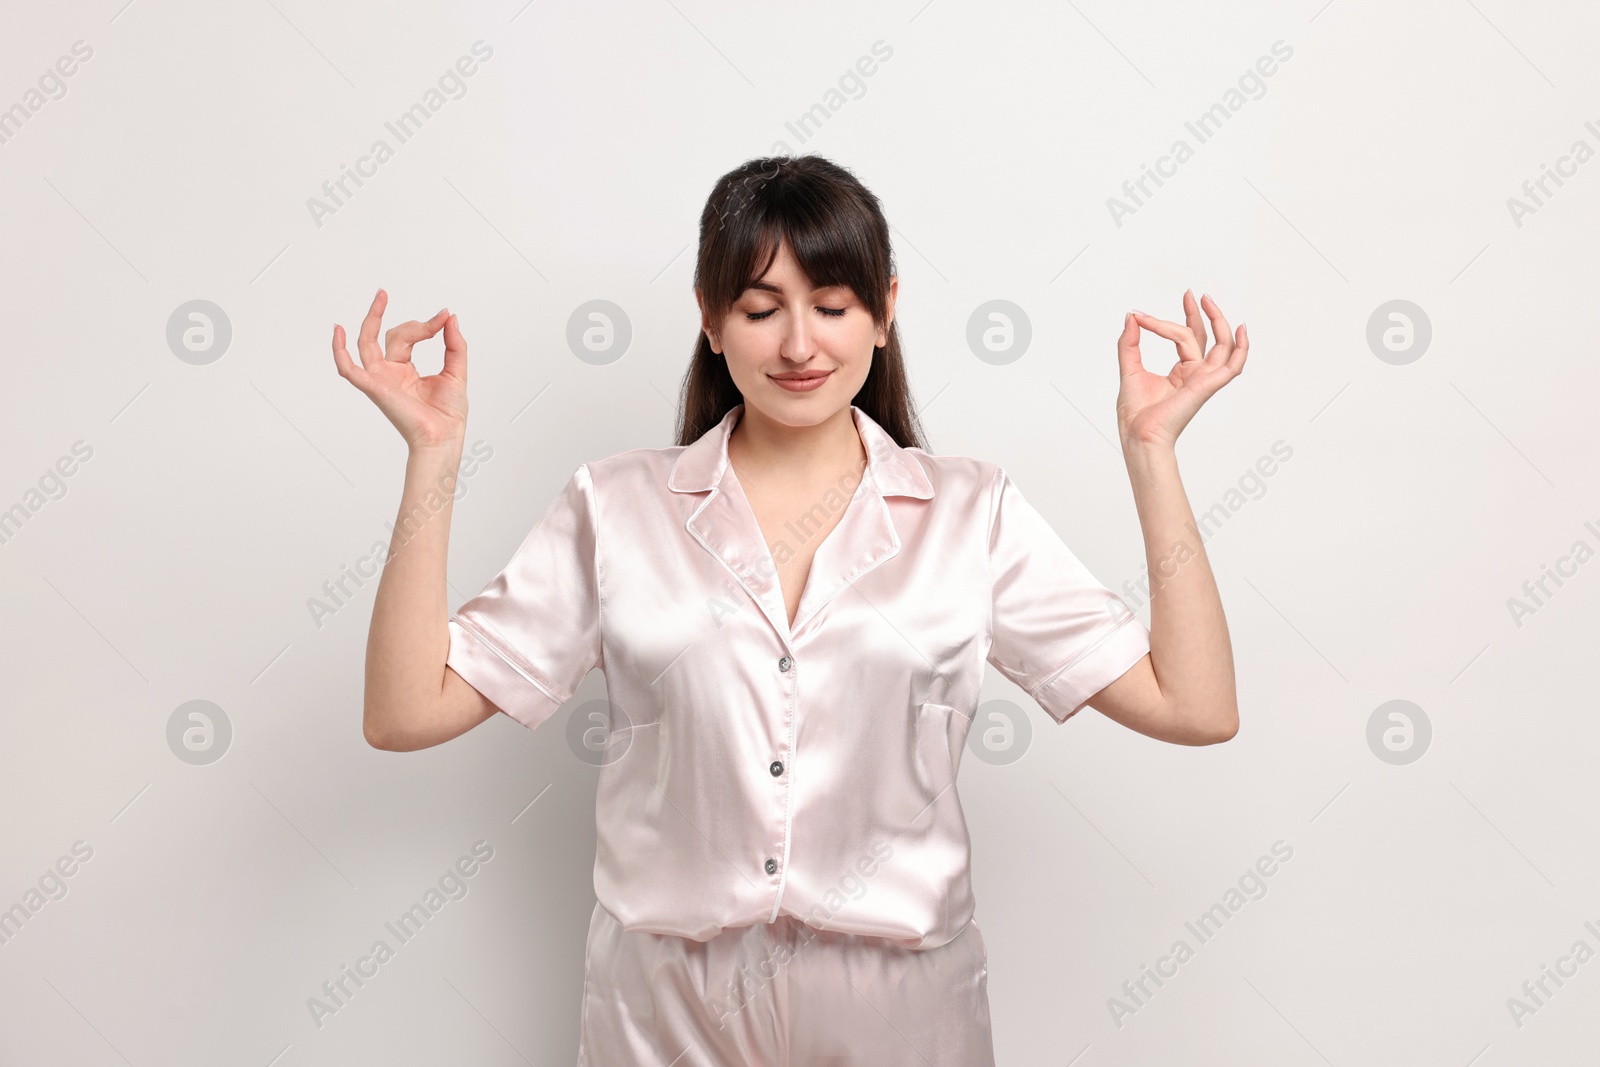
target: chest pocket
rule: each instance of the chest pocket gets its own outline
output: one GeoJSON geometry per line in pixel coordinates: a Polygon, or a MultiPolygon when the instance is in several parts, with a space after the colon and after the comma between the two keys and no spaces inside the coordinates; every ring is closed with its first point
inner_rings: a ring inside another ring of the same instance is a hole
{"type": "Polygon", "coordinates": [[[925,702],[919,706],[916,720],[915,759],[918,782],[928,803],[954,801],[954,797],[940,796],[942,791],[952,791],[967,733],[971,725],[970,717],[951,706],[933,702],[925,702]]]}

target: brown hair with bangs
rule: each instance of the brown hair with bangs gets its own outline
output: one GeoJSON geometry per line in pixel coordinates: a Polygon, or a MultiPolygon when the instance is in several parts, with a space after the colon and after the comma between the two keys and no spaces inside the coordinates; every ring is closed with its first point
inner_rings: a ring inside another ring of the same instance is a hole
{"type": "MultiPolygon", "coordinates": [[[[888,226],[877,198],[847,168],[812,154],[752,159],[718,179],[702,211],[694,282],[710,322],[721,323],[740,296],[769,269],[785,239],[802,271],[816,288],[837,285],[850,288],[881,327],[887,315],[889,283],[894,269],[888,226]]],[[[885,346],[875,346],[868,375],[852,402],[881,426],[900,446],[926,449],[906,376],[897,323],[890,323],[885,346]]],[[[692,444],[744,400],[727,369],[725,357],[715,353],[701,330],[680,393],[677,445],[692,444]]]]}

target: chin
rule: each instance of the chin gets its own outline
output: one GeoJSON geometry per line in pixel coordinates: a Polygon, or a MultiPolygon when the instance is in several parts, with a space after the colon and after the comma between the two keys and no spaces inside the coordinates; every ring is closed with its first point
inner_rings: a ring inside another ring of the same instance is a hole
{"type": "Polygon", "coordinates": [[[745,401],[747,408],[756,408],[773,421],[792,426],[810,426],[823,422],[839,410],[847,407],[849,402],[835,382],[830,381],[813,391],[805,393],[793,393],[768,380],[753,404],[747,395],[745,401]]]}

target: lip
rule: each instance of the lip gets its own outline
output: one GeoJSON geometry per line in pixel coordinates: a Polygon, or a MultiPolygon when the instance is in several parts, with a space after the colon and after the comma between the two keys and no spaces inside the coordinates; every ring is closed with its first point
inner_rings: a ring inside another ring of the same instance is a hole
{"type": "Polygon", "coordinates": [[[815,376],[799,378],[782,378],[769,375],[772,380],[781,387],[792,392],[803,392],[815,390],[831,377],[833,372],[829,371],[815,376]]]}

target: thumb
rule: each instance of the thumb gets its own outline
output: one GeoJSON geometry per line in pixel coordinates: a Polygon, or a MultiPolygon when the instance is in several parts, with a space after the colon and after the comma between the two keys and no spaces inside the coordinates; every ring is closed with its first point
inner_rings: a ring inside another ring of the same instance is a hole
{"type": "Polygon", "coordinates": [[[443,331],[445,350],[442,373],[458,380],[465,384],[467,373],[467,346],[465,340],[458,327],[457,317],[453,312],[445,321],[443,331]]]}
{"type": "Polygon", "coordinates": [[[1122,333],[1118,336],[1117,347],[1120,376],[1124,378],[1143,370],[1139,343],[1142,330],[1130,312],[1125,317],[1122,333]]]}

